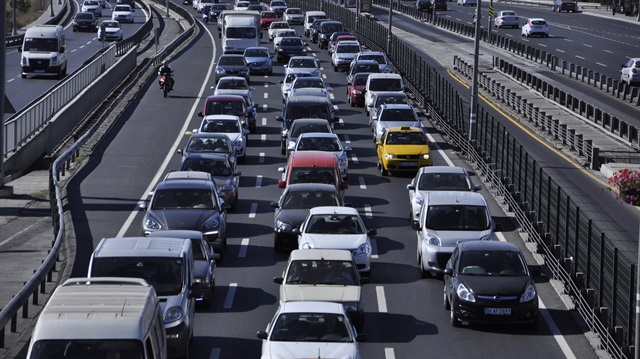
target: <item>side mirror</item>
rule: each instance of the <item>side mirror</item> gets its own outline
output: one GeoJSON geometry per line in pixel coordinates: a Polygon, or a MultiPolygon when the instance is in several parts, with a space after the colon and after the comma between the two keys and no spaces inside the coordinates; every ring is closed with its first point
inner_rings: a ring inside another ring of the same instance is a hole
{"type": "Polygon", "coordinates": [[[257,334],[257,338],[260,339],[266,340],[268,337],[267,333],[264,331],[258,331],[257,334]]]}
{"type": "Polygon", "coordinates": [[[278,284],[282,284],[283,282],[283,278],[281,277],[274,277],[273,280],[274,283],[278,284]]]}
{"type": "Polygon", "coordinates": [[[334,116],[332,120],[334,122],[339,122],[339,117],[338,116],[334,116]]]}
{"type": "Polygon", "coordinates": [[[415,192],[416,187],[415,189],[415,185],[411,184],[409,184],[406,186],[407,190],[414,190],[415,192]]]}
{"type": "Polygon", "coordinates": [[[139,208],[144,211],[148,210],[147,209],[147,202],[145,201],[140,203],[139,204],[139,208]]]}
{"type": "Polygon", "coordinates": [[[221,257],[219,253],[213,253],[211,256],[211,258],[217,261],[219,261],[221,257]]]}
{"type": "Polygon", "coordinates": [[[542,271],[538,268],[534,268],[530,269],[530,274],[532,278],[539,277],[544,275],[542,271]]]}
{"type": "MultiPolygon", "coordinates": [[[[283,80],[279,80],[281,81],[279,81],[277,82],[281,84],[284,83],[283,80]]],[[[273,57],[273,56],[272,55],[272,57],[273,57]]],[[[286,65],[285,66],[286,68],[286,65]]]]}
{"type": "Polygon", "coordinates": [[[224,202],[223,204],[222,202],[221,209],[224,211],[226,211],[230,209],[231,207],[228,203],[224,202]]]}
{"type": "Polygon", "coordinates": [[[376,236],[377,234],[377,230],[375,229],[370,229],[372,230],[368,230],[367,234],[370,236],[376,236]]]}
{"type": "Polygon", "coordinates": [[[421,230],[420,226],[419,221],[415,220],[413,220],[411,225],[414,230],[421,231],[421,230]]]}
{"type": "Polygon", "coordinates": [[[198,112],[198,116],[200,117],[204,117],[203,113],[202,112],[198,112]]]}
{"type": "Polygon", "coordinates": [[[284,122],[284,120],[282,116],[276,116],[276,121],[279,122],[284,122]]]}
{"type": "Polygon", "coordinates": [[[300,233],[300,228],[298,227],[292,229],[292,234],[296,235],[300,235],[301,231],[300,233]]]}
{"type": "Polygon", "coordinates": [[[333,90],[333,88],[331,87],[327,87],[326,90],[330,92],[334,91],[333,90]]]}
{"type": "MultiPolygon", "coordinates": [[[[285,68],[288,68],[288,65],[286,64],[282,66],[285,68]]],[[[282,83],[282,81],[279,82],[282,83]]]]}
{"type": "Polygon", "coordinates": [[[285,169],[284,167],[280,167],[276,170],[279,170],[277,171],[282,173],[286,170],[285,169]]]}
{"type": "Polygon", "coordinates": [[[243,131],[243,135],[247,135],[250,134],[250,130],[244,129],[243,131]]]}
{"type": "Polygon", "coordinates": [[[270,202],[270,206],[273,208],[279,208],[279,206],[278,202],[270,202]]]}
{"type": "Polygon", "coordinates": [[[477,191],[481,190],[482,186],[480,185],[474,185],[473,190],[473,191],[477,191]]]}
{"type": "Polygon", "coordinates": [[[377,141],[376,144],[378,146],[382,146],[383,144],[383,142],[381,141],[377,141]]]}
{"type": "Polygon", "coordinates": [[[348,146],[347,146],[342,149],[346,152],[352,151],[352,147],[348,146]]]}
{"type": "Polygon", "coordinates": [[[183,155],[181,154],[183,154],[183,150],[182,149],[178,149],[176,150],[177,154],[183,155]]]}
{"type": "Polygon", "coordinates": [[[453,269],[451,268],[445,268],[444,270],[444,274],[449,275],[449,276],[453,275],[453,269]]]}
{"type": "Polygon", "coordinates": [[[278,183],[278,187],[281,188],[286,188],[286,182],[283,180],[279,180],[278,183]]]}

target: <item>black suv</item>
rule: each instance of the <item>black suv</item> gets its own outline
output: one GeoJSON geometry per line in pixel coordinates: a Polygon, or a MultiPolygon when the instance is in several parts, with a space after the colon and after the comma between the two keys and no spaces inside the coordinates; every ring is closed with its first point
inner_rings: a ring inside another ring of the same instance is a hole
{"type": "Polygon", "coordinates": [[[310,96],[296,96],[292,97],[288,97],[285,103],[282,116],[277,116],[275,121],[282,122],[281,143],[281,150],[282,154],[286,154],[288,132],[294,120],[302,118],[318,118],[325,119],[331,123],[337,122],[339,118],[333,115],[334,112],[332,103],[326,97],[310,96]]]}
{"type": "Polygon", "coordinates": [[[86,30],[96,32],[98,28],[98,20],[93,12],[80,12],[76,14],[76,15],[73,21],[73,30],[74,32],[82,30],[86,30]]]}

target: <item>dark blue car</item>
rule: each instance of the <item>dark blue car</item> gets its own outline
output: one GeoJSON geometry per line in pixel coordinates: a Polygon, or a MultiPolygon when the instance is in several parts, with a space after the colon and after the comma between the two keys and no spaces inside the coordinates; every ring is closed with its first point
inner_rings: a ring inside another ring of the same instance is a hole
{"type": "Polygon", "coordinates": [[[301,38],[297,37],[283,37],[276,49],[276,57],[278,62],[287,62],[291,56],[302,56],[307,55],[307,46],[305,42],[301,38]]]}

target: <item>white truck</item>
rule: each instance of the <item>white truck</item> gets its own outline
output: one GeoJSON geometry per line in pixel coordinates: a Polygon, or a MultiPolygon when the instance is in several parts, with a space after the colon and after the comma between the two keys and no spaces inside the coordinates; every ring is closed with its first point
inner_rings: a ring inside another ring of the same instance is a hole
{"type": "Polygon", "coordinates": [[[21,66],[21,77],[25,78],[29,75],[48,75],[52,74],[56,76],[60,79],[67,75],[67,66],[66,39],[63,27],[59,25],[36,25],[27,29],[25,33],[23,45],[18,50],[21,54],[20,64],[21,66]]]}
{"type": "Polygon", "coordinates": [[[223,53],[227,54],[236,53],[242,54],[247,47],[255,47],[260,46],[260,41],[262,34],[260,27],[260,14],[256,11],[242,11],[242,14],[234,13],[229,13],[223,11],[221,30],[219,36],[222,40],[223,53]]]}

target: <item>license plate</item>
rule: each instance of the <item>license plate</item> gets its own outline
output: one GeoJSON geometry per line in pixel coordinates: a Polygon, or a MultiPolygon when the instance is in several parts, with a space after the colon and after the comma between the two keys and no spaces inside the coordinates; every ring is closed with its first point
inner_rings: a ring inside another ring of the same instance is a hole
{"type": "Polygon", "coordinates": [[[487,315],[511,315],[511,308],[485,308],[484,310],[484,314],[487,315]]]}
{"type": "Polygon", "coordinates": [[[416,162],[410,161],[412,162],[400,162],[400,166],[403,167],[413,167],[417,166],[417,162],[416,162]]]}
{"type": "Polygon", "coordinates": [[[43,73],[46,71],[42,70],[34,70],[35,73],[43,73]]]}

